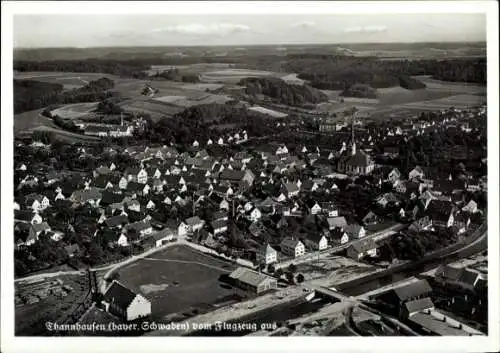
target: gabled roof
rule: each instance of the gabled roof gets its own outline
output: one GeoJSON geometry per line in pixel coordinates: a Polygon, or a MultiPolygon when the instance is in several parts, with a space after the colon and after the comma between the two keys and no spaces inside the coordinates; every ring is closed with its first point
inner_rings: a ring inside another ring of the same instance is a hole
{"type": "Polygon", "coordinates": [[[404,304],[406,309],[410,314],[413,313],[421,311],[426,309],[430,309],[434,307],[434,305],[432,301],[429,297],[423,297],[425,298],[409,301],[404,304]]]}
{"type": "Polygon", "coordinates": [[[244,267],[239,267],[228,276],[231,278],[255,287],[264,281],[269,280],[276,280],[271,277],[257,272],[244,267]]]}
{"type": "Polygon", "coordinates": [[[129,289],[124,286],[120,283],[118,281],[114,280],[110,286],[104,294],[104,300],[109,303],[115,305],[124,310],[126,310],[133,301],[137,295],[129,289]]]}
{"type": "Polygon", "coordinates": [[[110,227],[114,227],[128,223],[128,217],[124,215],[120,215],[112,217],[106,219],[104,222],[106,226],[110,227]]]}
{"type": "Polygon", "coordinates": [[[153,235],[152,233],[152,238],[156,241],[161,240],[167,237],[174,236],[174,234],[173,230],[167,227],[160,231],[156,232],[153,235]]]}
{"type": "Polygon", "coordinates": [[[347,222],[345,218],[346,217],[340,216],[338,217],[331,217],[327,218],[327,221],[330,227],[335,227],[346,228],[347,226],[347,222]]]}
{"type": "Polygon", "coordinates": [[[211,225],[214,230],[217,229],[225,227],[227,227],[227,222],[226,220],[218,219],[220,220],[215,220],[211,222],[211,225]]]}
{"type": "Polygon", "coordinates": [[[43,222],[39,224],[34,224],[31,226],[32,228],[36,233],[44,231],[49,231],[51,229],[47,222],[43,222]]]}
{"type": "Polygon", "coordinates": [[[350,245],[355,251],[359,253],[363,253],[369,250],[375,249],[378,247],[373,239],[369,238],[370,239],[365,239],[357,241],[350,245]]]}
{"type": "Polygon", "coordinates": [[[194,217],[187,218],[185,221],[186,224],[190,226],[196,225],[203,222],[198,216],[194,216],[194,217]]]}
{"type": "Polygon", "coordinates": [[[152,227],[150,222],[149,221],[145,222],[143,221],[139,221],[127,225],[126,228],[127,231],[129,231],[133,229],[139,232],[152,227]]]}
{"type": "Polygon", "coordinates": [[[299,244],[303,244],[302,243],[298,238],[286,237],[281,243],[282,246],[290,247],[292,248],[296,248],[299,244]]]}
{"type": "Polygon", "coordinates": [[[421,280],[402,286],[393,289],[394,292],[398,297],[401,301],[406,301],[410,298],[431,293],[432,289],[427,281],[428,280],[421,280]]]}

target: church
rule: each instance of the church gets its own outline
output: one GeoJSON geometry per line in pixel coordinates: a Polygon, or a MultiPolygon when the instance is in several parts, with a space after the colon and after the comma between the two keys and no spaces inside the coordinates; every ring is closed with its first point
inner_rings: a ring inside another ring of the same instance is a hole
{"type": "Polygon", "coordinates": [[[374,170],[375,166],[374,162],[368,154],[361,150],[357,150],[356,146],[354,130],[354,126],[355,116],[353,115],[352,123],[351,128],[351,148],[344,151],[340,158],[338,162],[337,169],[339,172],[344,173],[351,175],[365,175],[369,174],[374,170]]]}

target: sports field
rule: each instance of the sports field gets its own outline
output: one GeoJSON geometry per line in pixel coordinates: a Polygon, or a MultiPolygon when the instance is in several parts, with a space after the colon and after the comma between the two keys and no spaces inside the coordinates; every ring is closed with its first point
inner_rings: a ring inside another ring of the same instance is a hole
{"type": "Polygon", "coordinates": [[[133,263],[119,270],[120,282],[137,292],[141,293],[152,302],[152,311],[154,319],[159,319],[175,313],[186,316],[208,311],[231,301],[239,301],[241,297],[250,296],[247,292],[227,285],[219,281],[219,275],[230,273],[236,268],[233,264],[197,251],[185,246],[179,245],[167,249],[133,263]]]}

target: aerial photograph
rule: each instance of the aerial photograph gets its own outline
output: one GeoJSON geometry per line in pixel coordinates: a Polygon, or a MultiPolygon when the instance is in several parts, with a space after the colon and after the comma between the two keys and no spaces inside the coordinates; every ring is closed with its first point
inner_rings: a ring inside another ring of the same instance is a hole
{"type": "Polygon", "coordinates": [[[13,242],[13,285],[14,336],[194,336],[488,336],[488,206],[486,14],[476,13],[274,14],[270,15],[236,14],[150,14],[22,14],[13,17],[13,196],[13,222],[12,235],[3,234],[2,243],[13,242]]]}

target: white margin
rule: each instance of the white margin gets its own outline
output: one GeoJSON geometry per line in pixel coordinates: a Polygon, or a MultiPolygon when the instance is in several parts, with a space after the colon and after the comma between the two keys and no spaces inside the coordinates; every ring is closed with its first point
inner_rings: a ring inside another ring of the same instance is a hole
{"type": "Polygon", "coordinates": [[[35,352],[100,351],[133,352],[137,350],[151,352],[245,352],[254,353],[258,351],[287,352],[375,351],[392,352],[491,352],[500,350],[499,335],[499,238],[499,169],[498,158],[499,148],[498,137],[499,131],[498,86],[498,4],[494,1],[425,1],[411,2],[407,1],[385,2],[365,1],[345,2],[153,2],[91,2],[2,2],[1,28],[2,32],[2,61],[1,150],[2,154],[1,203],[1,223],[3,239],[1,249],[1,330],[0,351],[5,352],[35,352]],[[489,337],[376,337],[372,338],[334,337],[317,337],[257,338],[240,337],[234,338],[101,338],[97,337],[83,338],[66,338],[14,337],[13,243],[12,239],[13,219],[12,197],[13,183],[13,155],[12,26],[14,14],[72,13],[85,14],[149,14],[153,12],[176,14],[300,14],[323,13],[487,13],[488,92],[488,153],[489,265],[489,337]]]}

